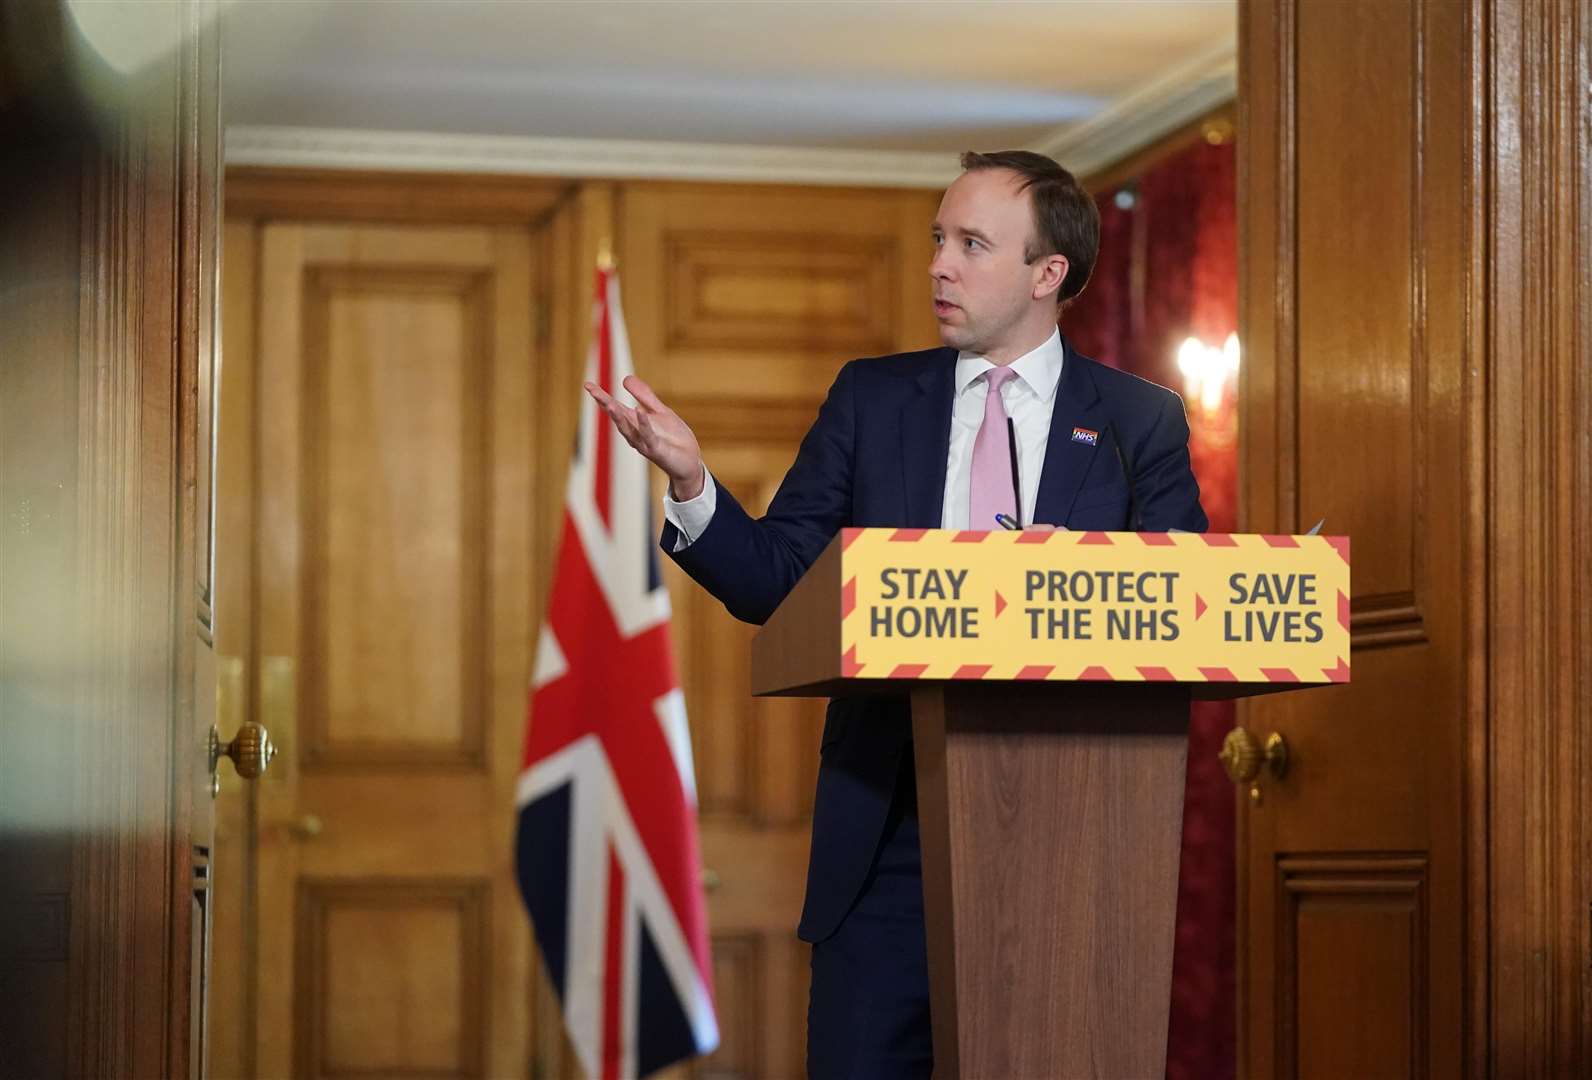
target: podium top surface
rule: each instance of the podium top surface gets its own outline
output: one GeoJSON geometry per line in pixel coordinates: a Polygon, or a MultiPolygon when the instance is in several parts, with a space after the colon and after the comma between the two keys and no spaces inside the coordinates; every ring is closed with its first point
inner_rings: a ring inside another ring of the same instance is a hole
{"type": "Polygon", "coordinates": [[[752,692],[762,695],[827,695],[899,689],[925,680],[1166,682],[1190,684],[1199,697],[1231,697],[1283,688],[1349,681],[1350,544],[1346,537],[1239,534],[970,531],[849,527],[834,539],[752,641],[752,692]]]}

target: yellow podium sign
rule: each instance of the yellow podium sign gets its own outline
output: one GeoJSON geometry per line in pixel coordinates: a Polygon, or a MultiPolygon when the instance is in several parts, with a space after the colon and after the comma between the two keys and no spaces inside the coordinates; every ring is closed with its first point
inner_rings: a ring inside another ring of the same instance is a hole
{"type": "Polygon", "coordinates": [[[1349,681],[1349,540],[1345,537],[1229,534],[975,531],[874,528],[844,530],[840,540],[842,674],[857,679],[1006,679],[1282,683],[1328,683],[1349,681]]]}

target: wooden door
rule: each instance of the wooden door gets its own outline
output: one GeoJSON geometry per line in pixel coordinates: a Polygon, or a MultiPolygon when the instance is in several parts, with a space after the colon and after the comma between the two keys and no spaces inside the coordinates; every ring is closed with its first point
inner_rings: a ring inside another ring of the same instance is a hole
{"type": "Polygon", "coordinates": [[[228,332],[254,373],[254,617],[248,649],[254,710],[280,748],[244,826],[256,847],[250,886],[256,945],[247,957],[252,1029],[230,1063],[262,1077],[401,1073],[432,1076],[515,1076],[526,1072],[530,940],[512,873],[513,788],[522,738],[529,657],[536,373],[531,327],[536,300],[531,232],[517,227],[395,227],[278,223],[228,232],[228,332]]]}
{"type": "MultiPolygon", "coordinates": [[[[627,186],[621,197],[619,265],[636,368],[694,428],[710,469],[755,514],[762,512],[782,478],[837,369],[850,358],[938,345],[928,302],[929,229],[939,194],[924,192],[861,192],[661,184],[627,186]]],[[[749,644],[754,628],[737,622],[670,562],[665,571],[674,611],[673,632],[692,734],[721,1044],[716,1054],[679,1074],[780,1080],[804,1075],[809,948],[794,936],[804,890],[822,701],[750,698],[749,644]]]]}
{"type": "Polygon", "coordinates": [[[191,1077],[203,1074],[209,796],[204,689],[210,602],[207,463],[211,420],[206,404],[214,360],[215,199],[220,153],[217,93],[219,42],[212,4],[191,0],[105,14],[112,34],[131,25],[168,46],[131,76],[86,60],[77,15],[63,5],[5,2],[0,11],[0,417],[0,805],[0,1074],[10,1077],[191,1077]],[[79,80],[93,69],[92,93],[79,80]]]}
{"type": "Polygon", "coordinates": [[[1247,532],[1298,532],[1325,516],[1327,532],[1352,536],[1353,595],[1348,604],[1353,673],[1350,686],[1254,699],[1241,707],[1238,720],[1260,739],[1280,733],[1290,751],[1286,777],[1263,779],[1239,805],[1240,1074],[1250,1077],[1451,1077],[1462,1075],[1467,877],[1464,842],[1467,696],[1467,536],[1475,507],[1466,458],[1467,401],[1482,342],[1476,310],[1475,203],[1478,181],[1470,138],[1472,74],[1466,23],[1445,5],[1364,0],[1284,2],[1243,7],[1244,81],[1239,147],[1242,237],[1243,525],[1247,532]]]}

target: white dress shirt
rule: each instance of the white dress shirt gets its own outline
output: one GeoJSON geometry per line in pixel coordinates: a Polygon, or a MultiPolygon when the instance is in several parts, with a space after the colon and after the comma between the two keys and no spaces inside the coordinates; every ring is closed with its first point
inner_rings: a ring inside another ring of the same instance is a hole
{"type": "MultiPolygon", "coordinates": [[[[1047,444],[1055,395],[1063,369],[1064,353],[1057,330],[1043,344],[1011,363],[1015,376],[1001,388],[1002,401],[1015,426],[1023,525],[1032,523],[1047,444]]],[[[954,372],[954,393],[941,524],[946,529],[968,529],[971,463],[974,440],[983,420],[988,383],[979,376],[996,365],[980,355],[960,351],[954,372]]],[[[664,514],[680,533],[674,551],[682,550],[702,534],[711,520],[716,504],[716,484],[704,465],[704,489],[696,498],[682,502],[664,494],[664,514]]]]}

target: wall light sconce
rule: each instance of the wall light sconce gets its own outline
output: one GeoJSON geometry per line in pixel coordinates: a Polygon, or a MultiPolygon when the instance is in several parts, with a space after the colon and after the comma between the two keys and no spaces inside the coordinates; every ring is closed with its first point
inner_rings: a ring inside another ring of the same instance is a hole
{"type": "Polygon", "coordinates": [[[1186,338],[1178,349],[1177,359],[1178,367],[1184,378],[1186,396],[1198,401],[1205,412],[1213,412],[1220,407],[1225,391],[1230,384],[1236,385],[1236,377],[1240,362],[1240,348],[1237,334],[1229,335],[1221,347],[1210,346],[1193,336],[1186,338]]]}

